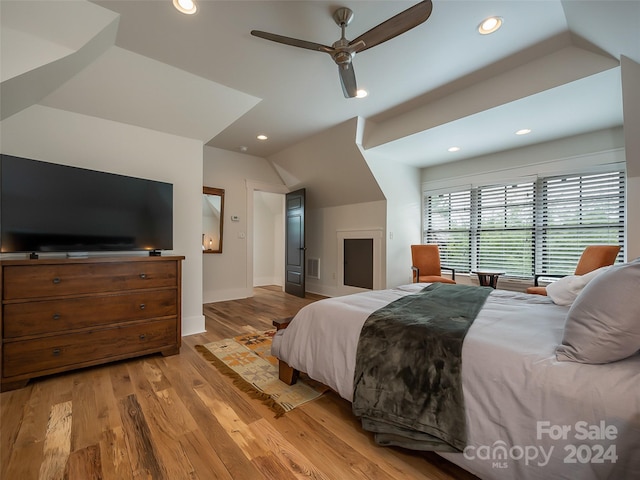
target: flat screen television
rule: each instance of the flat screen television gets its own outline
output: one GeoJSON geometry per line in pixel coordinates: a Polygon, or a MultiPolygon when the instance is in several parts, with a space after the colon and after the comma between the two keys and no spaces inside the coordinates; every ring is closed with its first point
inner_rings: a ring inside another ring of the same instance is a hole
{"type": "Polygon", "coordinates": [[[173,248],[173,184],[80,168],[1,154],[0,170],[0,252],[95,252],[150,251],[155,253],[173,248]]]}

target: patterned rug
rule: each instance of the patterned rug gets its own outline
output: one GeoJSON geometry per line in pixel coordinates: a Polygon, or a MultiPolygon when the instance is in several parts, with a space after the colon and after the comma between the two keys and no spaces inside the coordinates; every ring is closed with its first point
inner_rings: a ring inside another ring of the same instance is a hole
{"type": "Polygon", "coordinates": [[[290,386],[279,380],[278,375],[278,361],[271,353],[271,342],[276,330],[245,334],[195,347],[201,354],[222,372],[234,379],[234,384],[254,398],[260,399],[274,410],[277,418],[289,411],[322,395],[328,388],[316,382],[301,374],[296,384],[290,386]]]}

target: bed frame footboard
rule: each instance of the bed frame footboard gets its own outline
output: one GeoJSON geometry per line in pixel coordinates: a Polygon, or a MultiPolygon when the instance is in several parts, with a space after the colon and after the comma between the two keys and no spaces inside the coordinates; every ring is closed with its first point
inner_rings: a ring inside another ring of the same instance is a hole
{"type": "MultiPolygon", "coordinates": [[[[282,360],[278,359],[279,363],[279,379],[288,385],[292,385],[296,383],[299,375],[299,371],[291,367],[285,362],[282,360]]],[[[281,330],[286,328],[294,317],[289,317],[281,319],[275,320],[271,323],[276,327],[276,330],[281,330]]]]}

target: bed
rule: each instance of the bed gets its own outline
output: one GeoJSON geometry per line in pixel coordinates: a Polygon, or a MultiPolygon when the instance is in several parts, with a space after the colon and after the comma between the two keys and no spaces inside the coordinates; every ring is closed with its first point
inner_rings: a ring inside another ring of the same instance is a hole
{"type": "MultiPolygon", "coordinates": [[[[559,478],[576,479],[640,478],[640,273],[639,260],[611,267],[578,287],[567,280],[570,301],[556,302],[550,297],[492,289],[464,337],[461,355],[461,385],[464,396],[464,413],[466,429],[466,446],[453,452],[435,450],[443,457],[484,479],[540,479],[559,478]]],[[[359,339],[363,326],[371,314],[405,297],[420,294],[429,284],[411,284],[386,290],[372,291],[318,301],[303,308],[273,339],[272,353],[280,360],[283,367],[302,371],[331,388],[348,401],[354,401],[354,376],[359,339]]]]}

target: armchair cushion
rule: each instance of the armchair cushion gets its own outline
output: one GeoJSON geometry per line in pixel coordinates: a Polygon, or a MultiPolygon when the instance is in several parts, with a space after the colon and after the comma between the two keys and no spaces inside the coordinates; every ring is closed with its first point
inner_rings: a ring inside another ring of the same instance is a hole
{"type": "Polygon", "coordinates": [[[557,361],[573,361],[582,363],[601,364],[621,360],[634,354],[640,350],[640,320],[638,316],[640,309],[640,258],[632,262],[613,266],[594,278],[581,292],[572,305],[567,315],[562,343],[556,350],[557,361]]]}
{"type": "Polygon", "coordinates": [[[436,282],[443,283],[456,284],[456,281],[450,279],[445,277],[439,276],[427,275],[429,276],[419,276],[417,282],[424,283],[431,283],[436,282]]]}
{"type": "Polygon", "coordinates": [[[532,287],[528,287],[526,291],[526,293],[546,296],[547,295],[547,291],[546,287],[542,286],[534,286],[532,287]]]}

